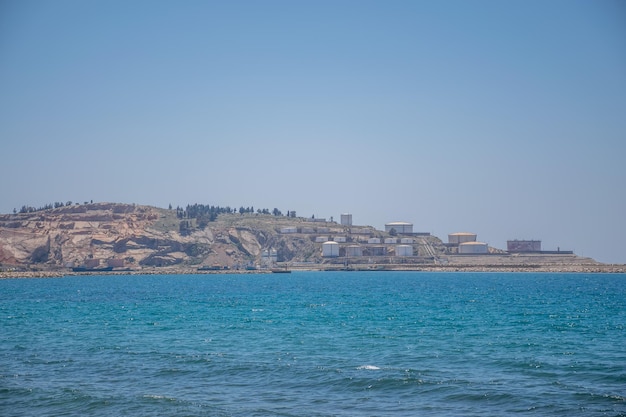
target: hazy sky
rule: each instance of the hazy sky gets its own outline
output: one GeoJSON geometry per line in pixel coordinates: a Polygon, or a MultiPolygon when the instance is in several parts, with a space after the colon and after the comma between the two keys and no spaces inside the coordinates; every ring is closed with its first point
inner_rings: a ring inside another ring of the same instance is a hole
{"type": "Polygon", "coordinates": [[[341,212],[352,212],[354,223],[383,228],[388,221],[413,221],[415,231],[428,231],[447,241],[447,233],[466,231],[478,233],[478,239],[502,249],[510,239],[541,239],[545,250],[561,248],[605,262],[626,263],[626,2],[617,0],[485,1],[66,1],[0,0],[0,212],[7,213],[24,205],[40,206],[57,201],[110,201],[164,206],[194,203],[294,210],[300,215],[339,219],[341,212]]]}

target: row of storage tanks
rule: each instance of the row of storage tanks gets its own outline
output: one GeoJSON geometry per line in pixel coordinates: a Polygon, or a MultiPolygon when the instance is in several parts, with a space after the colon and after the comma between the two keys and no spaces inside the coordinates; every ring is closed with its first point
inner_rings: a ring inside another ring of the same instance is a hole
{"type": "MultiPolygon", "coordinates": [[[[399,243],[404,244],[415,244],[414,239],[410,238],[399,238],[401,239],[393,238],[387,238],[383,239],[379,238],[369,238],[367,241],[368,244],[379,244],[383,243],[386,244],[395,244],[399,243]]],[[[323,243],[328,241],[332,241],[340,243],[346,243],[348,239],[344,236],[336,236],[332,237],[324,236],[319,236],[315,238],[315,243],[323,243]]]]}
{"type": "MultiPolygon", "coordinates": [[[[477,235],[473,233],[461,232],[448,234],[448,245],[458,247],[458,254],[474,255],[489,254],[488,243],[477,242],[477,235]]],[[[413,249],[414,239],[410,238],[387,238],[383,239],[377,238],[369,238],[367,244],[391,244],[395,245],[395,256],[413,256],[413,249]],[[400,244],[397,244],[399,240],[400,244]]],[[[317,242],[324,241],[322,245],[322,257],[339,257],[339,243],[345,243],[345,237],[335,237],[333,241],[326,241],[328,237],[318,237],[317,242]]],[[[346,252],[346,256],[353,257],[362,256],[362,247],[358,245],[350,245],[345,248],[346,252]]],[[[381,255],[386,252],[381,251],[381,255]]]]}
{"type": "MultiPolygon", "coordinates": [[[[339,252],[340,244],[334,241],[327,241],[322,244],[322,257],[339,257],[339,252]]],[[[395,256],[404,257],[413,256],[413,246],[408,244],[400,244],[395,246],[395,256]]],[[[361,246],[357,245],[350,245],[345,247],[345,253],[347,257],[356,257],[363,256],[363,250],[361,246]]],[[[374,252],[374,256],[382,256],[387,254],[384,246],[370,248],[374,252]]]]}

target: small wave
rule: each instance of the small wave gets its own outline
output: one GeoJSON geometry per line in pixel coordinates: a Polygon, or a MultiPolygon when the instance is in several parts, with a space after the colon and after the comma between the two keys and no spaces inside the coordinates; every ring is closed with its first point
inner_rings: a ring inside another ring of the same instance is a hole
{"type": "Polygon", "coordinates": [[[158,400],[162,400],[172,402],[174,402],[178,401],[174,398],[161,395],[145,394],[147,395],[143,395],[143,398],[148,399],[158,400]]]}
{"type": "Polygon", "coordinates": [[[372,365],[363,365],[356,368],[359,370],[379,370],[382,368],[372,365]]]}

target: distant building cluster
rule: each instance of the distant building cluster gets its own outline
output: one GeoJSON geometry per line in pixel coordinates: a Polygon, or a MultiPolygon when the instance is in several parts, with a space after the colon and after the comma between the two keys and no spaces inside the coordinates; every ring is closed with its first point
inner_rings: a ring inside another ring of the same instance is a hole
{"type": "MultiPolygon", "coordinates": [[[[418,233],[414,232],[413,224],[409,222],[397,221],[386,223],[384,229],[386,236],[377,234],[373,228],[354,226],[352,213],[342,213],[340,217],[341,233],[337,233],[337,228],[332,229],[327,226],[282,227],[281,233],[286,234],[298,233],[317,234],[314,238],[314,242],[321,244],[323,258],[378,256],[411,257],[417,255],[415,236],[429,236],[431,233],[418,233]]],[[[469,232],[457,232],[448,234],[448,241],[446,245],[446,253],[450,255],[487,255],[492,252],[488,244],[477,240],[477,234],[469,232]]],[[[541,240],[509,240],[507,244],[507,252],[512,253],[549,253],[541,250],[541,240]]],[[[571,253],[559,250],[554,253],[571,253]]],[[[429,256],[435,256],[433,252],[425,254],[429,256]]],[[[314,219],[318,222],[325,221],[325,219],[314,219]]]]}
{"type": "Polygon", "coordinates": [[[281,228],[280,233],[285,234],[318,234],[314,238],[314,242],[321,243],[321,254],[323,258],[331,258],[346,257],[350,258],[367,256],[372,257],[388,256],[399,257],[414,257],[416,253],[414,246],[416,242],[415,236],[429,236],[431,233],[414,233],[413,224],[406,222],[391,222],[385,224],[385,233],[390,236],[375,237],[376,230],[366,226],[353,226],[353,216],[349,213],[341,213],[340,220],[341,232],[338,233],[336,228],[332,228],[325,226],[303,226],[299,227],[291,226],[281,228]]]}

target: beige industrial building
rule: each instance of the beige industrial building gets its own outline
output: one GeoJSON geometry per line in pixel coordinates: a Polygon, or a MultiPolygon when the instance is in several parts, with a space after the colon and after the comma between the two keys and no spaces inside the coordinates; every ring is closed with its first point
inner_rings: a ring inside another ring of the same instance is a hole
{"type": "Polygon", "coordinates": [[[508,240],[507,243],[507,252],[541,252],[541,240],[508,240]]]}

